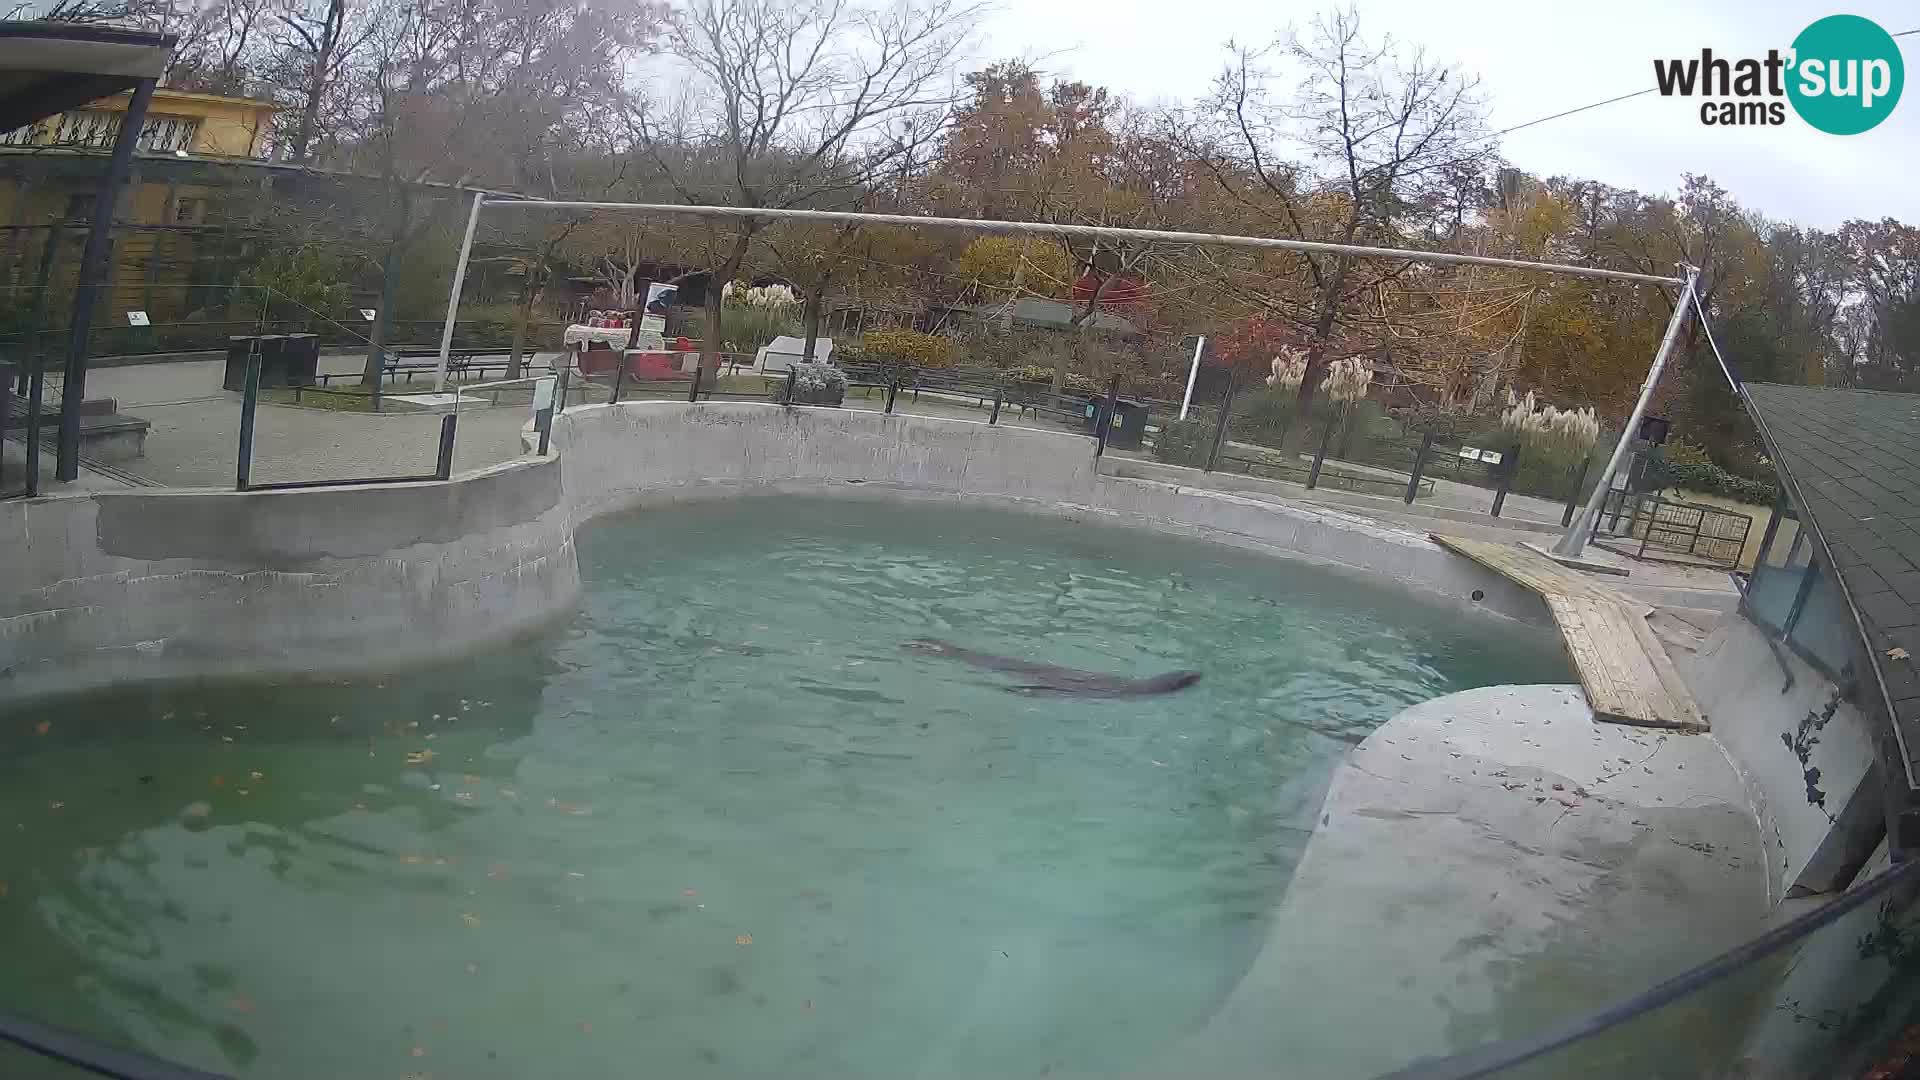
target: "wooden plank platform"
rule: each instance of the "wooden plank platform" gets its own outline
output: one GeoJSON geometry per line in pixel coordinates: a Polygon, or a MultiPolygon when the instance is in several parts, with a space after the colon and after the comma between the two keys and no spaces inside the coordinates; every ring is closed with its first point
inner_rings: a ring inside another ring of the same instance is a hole
{"type": "Polygon", "coordinates": [[[1539,594],[1546,602],[1578,672],[1581,684],[1597,720],[1644,726],[1702,730],[1708,727],[1673,663],[1646,620],[1651,609],[1598,582],[1577,575],[1544,556],[1521,546],[1430,534],[1433,542],[1539,594]]]}

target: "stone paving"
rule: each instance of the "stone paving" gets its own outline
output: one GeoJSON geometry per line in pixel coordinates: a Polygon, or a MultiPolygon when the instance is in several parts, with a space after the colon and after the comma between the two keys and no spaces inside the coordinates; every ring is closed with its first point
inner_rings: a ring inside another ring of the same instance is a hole
{"type": "MultiPolygon", "coordinates": [[[[114,397],[121,411],[150,421],[145,456],[117,467],[162,487],[230,487],[235,483],[241,394],[221,389],[223,361],[192,361],[102,369],[88,374],[88,397],[114,397]]],[[[431,474],[438,450],[440,413],[427,411],[371,413],[345,412],[262,402],[256,413],[252,480],[260,482],[431,474]]],[[[529,417],[524,403],[497,408],[462,408],[455,444],[455,471],[465,471],[512,459],[522,453],[519,432],[529,417]]],[[[331,356],[322,358],[321,371],[347,373],[359,370],[358,356],[331,356]]]]}

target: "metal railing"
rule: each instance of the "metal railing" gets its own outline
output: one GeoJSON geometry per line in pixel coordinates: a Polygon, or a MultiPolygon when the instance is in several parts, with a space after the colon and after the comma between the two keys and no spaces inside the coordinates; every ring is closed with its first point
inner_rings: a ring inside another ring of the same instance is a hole
{"type": "Polygon", "coordinates": [[[1607,535],[1624,540],[1640,540],[1636,558],[1666,558],[1730,569],[1740,565],[1754,524],[1751,516],[1717,507],[1674,500],[1651,494],[1632,494],[1617,490],[1609,492],[1603,505],[1602,527],[1607,535]]]}
{"type": "Polygon", "coordinates": [[[261,376],[262,361],[257,339],[249,349],[239,423],[235,489],[239,491],[280,490],[414,482],[449,479],[451,475],[458,420],[457,414],[450,411],[441,417],[435,470],[430,474],[421,474],[293,480],[258,483],[253,481],[254,441],[261,376]]]}

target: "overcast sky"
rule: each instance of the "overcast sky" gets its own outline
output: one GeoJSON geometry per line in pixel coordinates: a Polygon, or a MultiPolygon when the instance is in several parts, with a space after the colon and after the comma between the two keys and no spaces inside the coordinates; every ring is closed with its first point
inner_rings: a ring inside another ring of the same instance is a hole
{"type": "MultiPolygon", "coordinates": [[[[1480,75],[1495,130],[1653,85],[1654,58],[1696,56],[1704,45],[1727,57],[1763,56],[1770,46],[1785,50],[1806,24],[1837,11],[1864,15],[1892,33],[1920,28],[1917,0],[1847,0],[1843,6],[1791,0],[1534,0],[1526,4],[1460,0],[1359,0],[1363,31],[1372,39],[1385,33],[1480,75]]],[[[1896,217],[1920,225],[1920,61],[1920,34],[1902,38],[1908,86],[1893,116],[1868,133],[1847,137],[1823,135],[1791,114],[1785,127],[1707,127],[1698,122],[1699,101],[1650,95],[1542,124],[1501,139],[1502,153],[1517,166],[1534,174],[1578,176],[1647,192],[1674,192],[1685,172],[1705,172],[1730,189],[1742,205],[1776,218],[1829,229],[1850,218],[1896,217]]],[[[983,57],[1029,56],[1047,70],[1108,87],[1140,102],[1190,101],[1206,91],[1228,38],[1265,42],[1292,24],[1305,27],[1325,4],[1284,0],[1006,0],[1006,9],[988,20],[983,57]]]]}

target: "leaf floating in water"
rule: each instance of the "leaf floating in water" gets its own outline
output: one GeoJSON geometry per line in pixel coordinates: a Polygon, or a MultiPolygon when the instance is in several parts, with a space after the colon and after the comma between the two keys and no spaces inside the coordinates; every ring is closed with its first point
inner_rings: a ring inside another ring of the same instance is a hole
{"type": "Polygon", "coordinates": [[[507,788],[500,789],[500,794],[504,797],[510,799],[517,799],[517,794],[513,789],[507,788]]]}
{"type": "Polygon", "coordinates": [[[496,880],[502,880],[508,877],[508,871],[504,864],[493,864],[488,870],[486,875],[489,879],[496,880]]]}
{"type": "Polygon", "coordinates": [[[407,763],[411,765],[417,765],[430,763],[436,755],[431,749],[423,749],[423,750],[408,752],[406,756],[407,763]]]}
{"type": "Polygon", "coordinates": [[[464,774],[462,778],[463,782],[471,786],[478,786],[481,782],[481,778],[472,774],[464,774]]]}
{"type": "Polygon", "coordinates": [[[51,725],[50,721],[44,720],[35,725],[35,734],[39,736],[46,736],[50,730],[51,725]]]}
{"type": "Polygon", "coordinates": [[[229,1007],[234,1011],[244,1013],[250,1013],[256,1010],[254,1003],[243,995],[233,997],[229,1003],[229,1007]]]}
{"type": "Polygon", "coordinates": [[[748,946],[752,944],[753,940],[751,934],[742,934],[737,936],[735,940],[737,946],[748,946]]]}
{"type": "Polygon", "coordinates": [[[581,1032],[589,1034],[592,1032],[592,1024],[588,1021],[582,1020],[578,1022],[578,1027],[581,1032]]]}
{"type": "Polygon", "coordinates": [[[581,872],[570,872],[565,875],[570,878],[582,879],[586,878],[586,874],[581,872]]]}
{"type": "Polygon", "coordinates": [[[252,782],[259,782],[264,781],[265,777],[264,773],[259,771],[250,771],[249,775],[252,782]]]}
{"type": "Polygon", "coordinates": [[[6,881],[0,879],[0,901],[6,898],[9,891],[9,887],[6,881]]]}
{"type": "Polygon", "coordinates": [[[60,800],[54,800],[49,802],[49,807],[50,811],[60,811],[65,805],[64,801],[60,800]]]}
{"type": "Polygon", "coordinates": [[[684,897],[690,898],[698,896],[698,890],[691,887],[681,889],[681,895],[684,897]]]}
{"type": "Polygon", "coordinates": [[[412,1057],[419,1058],[427,1056],[427,1052],[424,1047],[413,1046],[410,1053],[412,1057]]]}
{"type": "Polygon", "coordinates": [[[475,963],[470,962],[465,965],[465,972],[470,975],[477,975],[479,971],[479,966],[475,963]]]}
{"type": "Polygon", "coordinates": [[[461,791],[454,794],[455,800],[470,802],[474,800],[474,793],[467,791],[461,791]]]}
{"type": "Polygon", "coordinates": [[[461,917],[464,924],[470,928],[477,928],[480,924],[480,920],[478,916],[470,913],[463,913],[461,917]]]}
{"type": "Polygon", "coordinates": [[[425,856],[414,854],[410,854],[402,856],[402,862],[411,865],[422,864],[427,861],[425,856]]]}
{"type": "MultiPolygon", "coordinates": [[[[1910,653],[1905,648],[1896,646],[1887,650],[1886,654],[1890,660],[1906,660],[1910,658],[1910,653]]],[[[44,722],[42,726],[44,728],[44,722]]]]}

